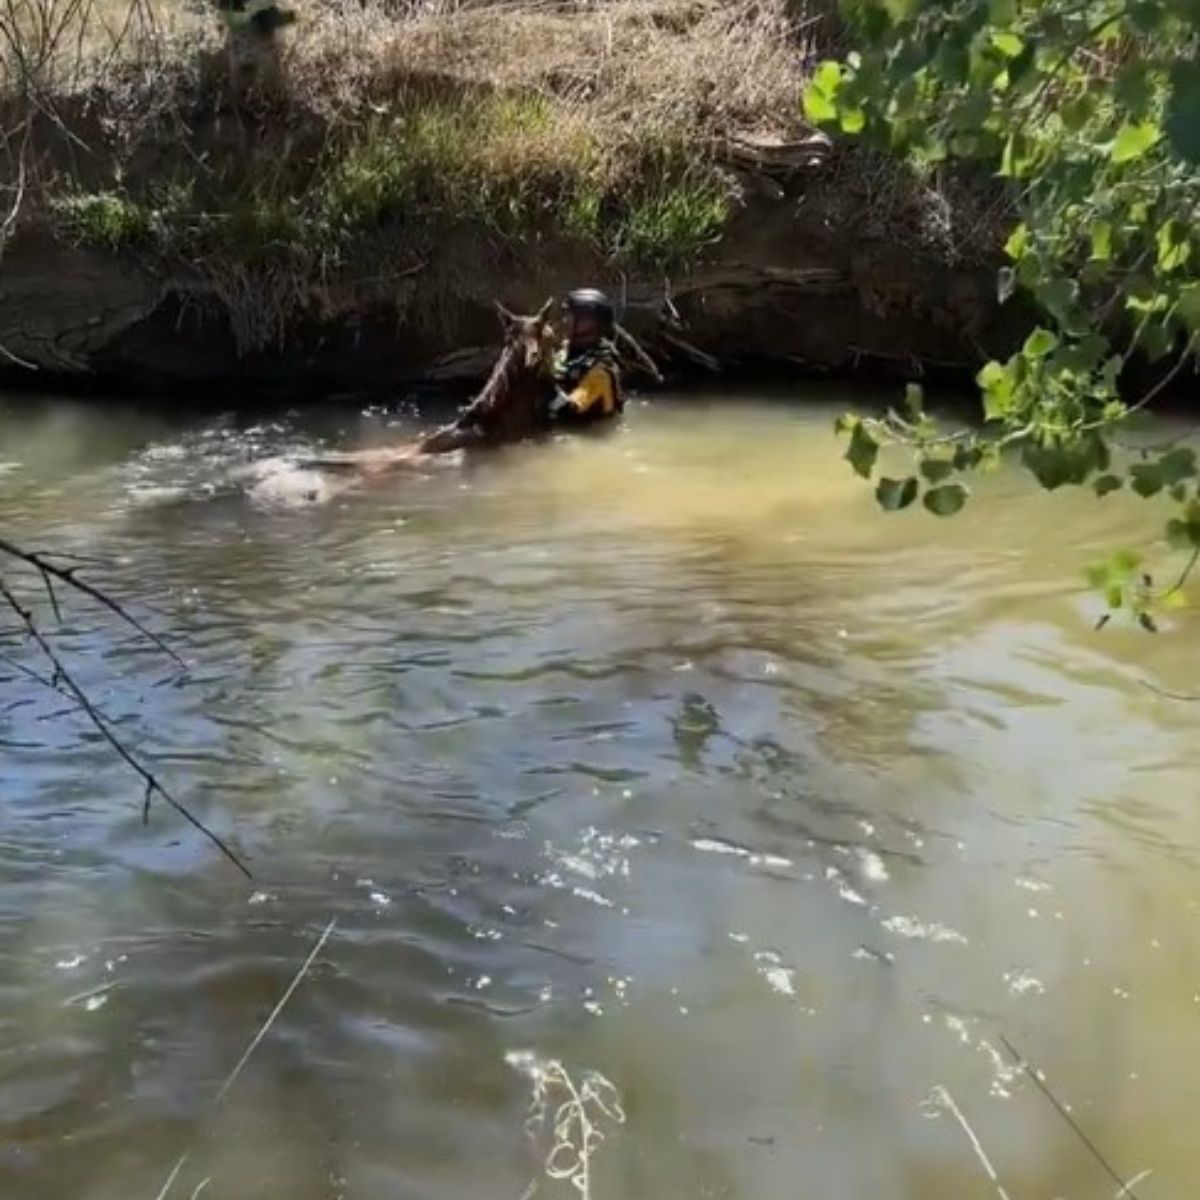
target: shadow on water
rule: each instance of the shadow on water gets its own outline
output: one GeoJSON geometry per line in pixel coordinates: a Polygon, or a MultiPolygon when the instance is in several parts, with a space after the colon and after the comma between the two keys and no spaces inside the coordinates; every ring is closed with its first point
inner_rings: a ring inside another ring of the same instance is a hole
{"type": "Polygon", "coordinates": [[[137,789],[99,743],[13,677],[0,684],[5,804],[0,811],[0,1195],[97,1200],[156,1195],[179,1154],[190,1153],[171,1194],[252,1197],[514,1196],[571,1192],[540,1175],[546,1147],[525,1138],[529,1083],[504,1060],[515,1049],[602,1071],[621,1090],[629,1120],[596,1151],[593,1197],[793,1195],[798,1178],[832,1199],[989,1194],[963,1130],[924,1104],[943,1085],[968,1114],[1010,1194],[1110,1195],[1113,1187],[1002,1053],[1002,1032],[1028,1050],[1114,1160],[1175,1195],[1192,1173],[1185,1133],[1197,1086],[1172,1064],[1194,1050],[1197,813],[1187,786],[1197,764],[1190,723],[1138,685],[1145,674],[1177,687],[1196,666],[1185,617],[1172,645],[1090,635],[1073,574],[1092,552],[1151,528],[1137,506],[1034,496],[1002,477],[955,523],[883,519],[838,459],[826,412],[729,397],[721,404],[638,406],[614,436],[516,448],[474,468],[393,481],[287,511],[258,507],[246,493],[247,465],[318,443],[356,444],[410,429],[409,416],[180,420],[52,406],[5,415],[0,520],[111,559],[105,582],[152,611],[191,664],[185,677],[87,611],[71,614],[60,641],[111,717],[257,870],[250,888],[164,811],[141,826],[137,789]],[[337,930],[215,1117],[211,1099],[333,915],[337,930]]]}

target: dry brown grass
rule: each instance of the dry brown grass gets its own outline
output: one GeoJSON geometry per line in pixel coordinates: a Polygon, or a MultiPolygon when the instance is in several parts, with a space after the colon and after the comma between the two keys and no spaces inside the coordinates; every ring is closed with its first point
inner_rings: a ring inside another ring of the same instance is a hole
{"type": "Polygon", "coordinates": [[[382,17],[378,0],[349,15],[318,4],[303,18],[285,50],[288,77],[301,94],[336,111],[352,111],[366,99],[386,104],[417,75],[435,76],[467,86],[540,92],[585,115],[616,137],[640,127],[667,130],[689,139],[767,128],[782,132],[799,124],[798,99],[811,39],[790,15],[787,0],[616,0],[584,5],[528,1],[447,8],[443,5],[399,19],[382,17]]]}
{"type": "MultiPolygon", "coordinates": [[[[702,156],[735,134],[787,134],[800,128],[800,90],[828,0],[799,0],[770,0],[289,0],[299,19],[239,67],[222,49],[224,29],[205,0],[0,0],[0,100],[9,130],[22,128],[16,117],[34,112],[69,138],[72,115],[85,108],[102,120],[110,144],[128,152],[140,143],[163,140],[163,117],[175,133],[204,124],[205,116],[235,100],[240,121],[261,119],[266,142],[280,126],[335,131],[426,98],[499,92],[543,99],[555,120],[540,123],[527,139],[493,147],[498,163],[514,169],[544,153],[552,158],[590,147],[612,157],[648,144],[680,146],[702,156]]],[[[5,148],[10,157],[22,139],[10,133],[5,148]]]]}
{"type": "Polygon", "coordinates": [[[231,314],[240,310],[247,346],[284,335],[291,314],[334,292],[363,252],[386,234],[393,261],[430,261],[426,285],[444,257],[446,222],[471,226],[493,241],[538,241],[553,229],[603,257],[679,264],[712,240],[724,222],[737,185],[720,165],[723,145],[742,135],[788,137],[801,131],[800,94],[833,0],[281,0],[299,19],[268,42],[230,38],[205,0],[0,0],[0,108],[5,114],[7,170],[0,177],[0,250],[23,200],[40,189],[46,202],[23,205],[31,221],[66,211],[70,236],[112,249],[148,249],[164,263],[190,264],[231,314]],[[75,153],[81,127],[86,129],[86,154],[75,153]]]}

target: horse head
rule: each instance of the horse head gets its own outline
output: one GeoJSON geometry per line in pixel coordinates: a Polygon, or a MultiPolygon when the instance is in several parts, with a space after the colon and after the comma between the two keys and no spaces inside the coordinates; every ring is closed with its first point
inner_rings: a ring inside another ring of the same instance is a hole
{"type": "Polygon", "coordinates": [[[511,354],[513,366],[526,374],[546,378],[552,374],[557,338],[550,316],[554,304],[553,299],[549,299],[534,316],[516,316],[501,304],[495,304],[504,334],[505,347],[511,354]]]}

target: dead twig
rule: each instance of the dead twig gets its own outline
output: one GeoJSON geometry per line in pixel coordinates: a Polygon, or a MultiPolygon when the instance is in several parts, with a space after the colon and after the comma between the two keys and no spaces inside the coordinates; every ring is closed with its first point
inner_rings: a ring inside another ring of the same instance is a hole
{"type": "MultiPolygon", "coordinates": [[[[151,631],[137,618],[119,603],[85,580],[78,577],[78,567],[64,568],[52,563],[45,552],[33,552],[27,551],[0,536],[0,554],[5,554],[26,564],[38,572],[53,598],[52,580],[58,580],[100,604],[133,628],[182,668],[187,667],[182,658],[169,647],[163,639],[151,631]]],[[[58,555],[52,557],[67,557],[58,555]]]]}
{"type": "Polygon", "coordinates": [[[705,369],[713,373],[719,373],[721,369],[720,361],[713,356],[703,351],[676,335],[668,332],[664,332],[660,334],[662,341],[705,369]]]}
{"type": "MultiPolygon", "coordinates": [[[[276,1005],[247,1047],[234,1067],[226,1077],[216,1095],[209,1117],[214,1113],[233,1086],[251,1056],[261,1043],[311,967],[336,926],[336,917],[331,917],[310,952],[276,1005]]],[[[187,1161],[190,1150],[180,1155],[156,1196],[156,1200],[165,1200],[181,1170],[187,1161]]],[[[208,1181],[204,1180],[193,1194],[193,1200],[208,1181]]]]}
{"type": "Polygon", "coordinates": [[[1148,680],[1141,680],[1141,685],[1148,690],[1164,698],[1186,702],[1200,702],[1200,694],[1191,694],[1175,692],[1164,688],[1148,680]]]}
{"type": "Polygon", "coordinates": [[[1092,1156],[1119,1188],[1118,1196],[1138,1200],[1132,1189],[1133,1180],[1127,1181],[1121,1176],[1043,1080],[1041,1072],[1033,1068],[1025,1057],[1004,1034],[999,1034],[1000,1041],[1024,1073],[1045,1097],[1059,1115],[1065,1121],[1092,1156]]]}
{"type": "Polygon", "coordinates": [[[1000,1200],[1011,1200],[999,1179],[998,1175],[980,1140],[948,1090],[939,1084],[934,1090],[932,1097],[933,1103],[949,1112],[956,1120],[971,1144],[974,1154],[992,1183],[1000,1200]]]}
{"type": "Polygon", "coordinates": [[[157,794],[182,817],[207,838],[248,878],[253,878],[251,871],[221,837],[209,828],[183,804],[175,798],[123,743],[74,678],[41,630],[31,610],[20,601],[0,575],[0,597],[22,623],[29,639],[33,641],[54,670],[50,682],[61,684],[72,699],[76,701],[92,725],[116,753],[144,782],[143,820],[147,818],[151,799],[157,794]]]}
{"type": "Polygon", "coordinates": [[[664,383],[664,379],[659,369],[653,360],[636,339],[623,326],[616,324],[615,329],[617,340],[629,347],[638,363],[654,381],[660,385],[664,383]]]}

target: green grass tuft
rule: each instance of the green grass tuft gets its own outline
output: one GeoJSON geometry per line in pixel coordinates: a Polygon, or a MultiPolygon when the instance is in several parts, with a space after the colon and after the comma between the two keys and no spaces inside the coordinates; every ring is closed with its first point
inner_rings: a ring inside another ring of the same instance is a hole
{"type": "Polygon", "coordinates": [[[115,251],[147,244],[153,235],[153,219],[151,211],[126,196],[111,190],[93,193],[71,192],[53,201],[53,210],[67,236],[74,242],[115,251]]]}
{"type": "Polygon", "coordinates": [[[732,191],[730,183],[717,171],[707,164],[676,156],[659,165],[649,167],[634,188],[613,234],[614,256],[632,263],[661,268],[676,268],[694,261],[704,248],[718,241],[731,213],[732,191]]]}

